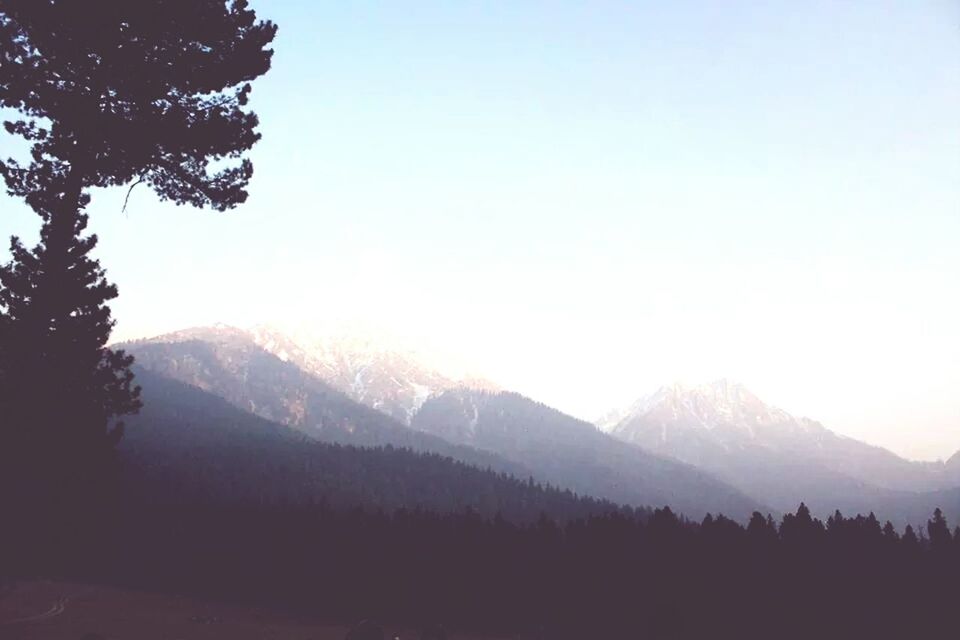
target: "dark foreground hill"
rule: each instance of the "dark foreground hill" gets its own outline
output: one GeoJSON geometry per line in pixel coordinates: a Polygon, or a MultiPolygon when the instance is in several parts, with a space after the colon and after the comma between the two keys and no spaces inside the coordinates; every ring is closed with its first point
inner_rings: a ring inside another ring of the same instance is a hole
{"type": "Polygon", "coordinates": [[[645,521],[617,516],[592,517],[558,526],[546,518],[521,526],[471,515],[400,511],[392,515],[297,505],[132,504],[104,525],[88,546],[73,548],[68,576],[78,581],[110,583],[288,610],[339,622],[375,619],[414,629],[441,622],[450,629],[484,631],[511,638],[570,640],[589,638],[735,638],[766,640],[939,637],[955,624],[955,604],[960,595],[960,543],[944,526],[929,525],[925,541],[910,532],[902,537],[869,517],[818,522],[803,507],[778,524],[758,516],[745,528],[727,519],[707,518],[699,525],[681,522],[668,510],[658,510],[645,521]]]}
{"type": "Polygon", "coordinates": [[[506,637],[573,639],[592,638],[891,638],[938,636],[955,624],[955,604],[960,595],[960,539],[937,514],[918,537],[913,530],[902,535],[872,518],[814,520],[805,506],[777,523],[758,514],[744,527],[729,519],[708,517],[700,524],[684,522],[668,510],[639,514],[473,468],[443,457],[395,449],[360,449],[305,440],[302,435],[244,412],[200,390],[141,371],[147,409],[132,422],[122,450],[127,491],[120,503],[74,522],[81,527],[29,530],[30,523],[18,523],[23,536],[9,537],[10,527],[0,528],[0,571],[63,576],[75,581],[100,582],[289,610],[343,623],[372,617],[416,629],[440,621],[452,629],[490,630],[506,637]],[[385,509],[355,509],[356,500],[385,509]],[[539,511],[558,514],[559,523],[539,511]]]}

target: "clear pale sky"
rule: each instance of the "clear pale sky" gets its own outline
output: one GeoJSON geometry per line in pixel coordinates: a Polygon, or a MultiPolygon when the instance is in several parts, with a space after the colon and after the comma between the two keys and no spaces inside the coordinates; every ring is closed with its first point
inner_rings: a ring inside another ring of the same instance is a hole
{"type": "MultiPolygon", "coordinates": [[[[142,186],[133,192],[127,214],[120,213],[124,191],[97,192],[90,210],[102,262],[122,292],[114,307],[118,338],[136,337],[204,323],[309,322],[332,316],[379,324],[427,347],[451,353],[501,384],[589,420],[675,379],[704,381],[723,376],[743,382],[761,397],[791,412],[816,418],[835,430],[917,458],[947,457],[960,447],[960,11],[956,0],[828,2],[351,3],[260,0],[252,4],[280,25],[273,71],[255,85],[253,104],[261,116],[263,140],[254,151],[255,175],[248,204],[227,215],[161,204],[142,186]]],[[[36,239],[38,220],[14,199],[0,195],[0,233],[36,239]]],[[[8,138],[0,138],[2,156],[18,151],[8,138]]]]}

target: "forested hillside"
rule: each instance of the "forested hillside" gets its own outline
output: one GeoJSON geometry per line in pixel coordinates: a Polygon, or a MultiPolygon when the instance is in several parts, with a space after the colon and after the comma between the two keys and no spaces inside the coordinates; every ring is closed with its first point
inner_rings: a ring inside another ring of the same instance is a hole
{"type": "Polygon", "coordinates": [[[701,524],[683,524],[670,510],[658,510],[645,521],[622,515],[596,516],[559,526],[547,518],[522,526],[469,514],[436,514],[403,510],[392,514],[287,505],[229,505],[199,502],[191,505],[131,505],[106,525],[65,571],[73,578],[257,604],[339,621],[370,619],[421,627],[441,621],[449,630],[487,630],[509,637],[573,640],[628,637],[640,638],[782,640],[937,637],[955,625],[955,604],[960,595],[960,530],[952,534],[937,513],[920,533],[910,529],[903,536],[871,517],[814,519],[804,506],[778,523],[757,513],[745,528],[725,518],[705,518],[701,524]]]}
{"type": "Polygon", "coordinates": [[[389,445],[449,456],[475,466],[486,467],[537,480],[609,501],[640,507],[671,505],[677,512],[698,519],[708,512],[724,513],[744,521],[754,509],[766,510],[764,506],[703,472],[690,466],[657,457],[597,431],[593,426],[514,394],[495,394],[467,389],[450,390],[430,399],[415,414],[410,428],[375,410],[354,401],[319,378],[261,348],[246,331],[225,327],[213,327],[122,345],[135,355],[139,366],[219,395],[235,406],[293,428],[316,440],[363,446],[389,445]],[[473,419],[461,405],[476,397],[484,400],[479,439],[463,438],[462,427],[473,419]]]}
{"type": "Polygon", "coordinates": [[[309,438],[326,442],[367,447],[390,445],[449,456],[479,467],[487,467],[521,476],[529,475],[522,466],[474,448],[454,445],[439,437],[412,430],[393,418],[353,400],[324,381],[281,359],[258,346],[246,332],[231,327],[191,332],[189,339],[142,341],[120,345],[136,356],[140,370],[148,370],[209,392],[245,411],[296,430],[309,438]]]}
{"type": "Polygon", "coordinates": [[[252,505],[275,504],[305,505],[324,504],[334,507],[361,507],[371,511],[421,508],[439,512],[471,512],[488,519],[497,515],[517,523],[536,521],[543,513],[559,521],[615,511],[639,516],[642,512],[532,482],[529,478],[471,466],[447,456],[392,447],[366,448],[317,442],[289,428],[237,409],[222,399],[194,387],[139,369],[138,380],[143,386],[144,409],[128,423],[127,436],[119,447],[128,486],[136,490],[135,498],[151,502],[172,503],[216,502],[221,504],[252,505]]]}

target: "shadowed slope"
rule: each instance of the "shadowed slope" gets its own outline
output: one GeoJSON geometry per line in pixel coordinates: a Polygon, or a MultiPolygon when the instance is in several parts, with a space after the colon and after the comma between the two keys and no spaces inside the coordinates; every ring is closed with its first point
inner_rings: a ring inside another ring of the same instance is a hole
{"type": "Polygon", "coordinates": [[[653,455],[637,447],[617,440],[601,432],[591,425],[515,393],[493,393],[463,389],[446,392],[427,401],[413,420],[412,426],[456,442],[487,450],[532,469],[537,476],[552,482],[560,482],[578,491],[620,502],[658,506],[667,505],[689,517],[698,519],[708,512],[721,512],[733,518],[746,519],[753,510],[765,511],[761,505],[729,486],[690,466],[653,455]]]}
{"type": "Polygon", "coordinates": [[[295,431],[236,408],[224,400],[199,389],[138,368],[137,381],[143,386],[144,409],[132,419],[119,451],[132,481],[132,490],[149,500],[254,504],[305,504],[325,502],[333,506],[361,506],[371,509],[423,508],[443,512],[474,511],[488,518],[499,513],[513,522],[535,521],[543,511],[561,520],[620,509],[613,504],[574,496],[568,491],[551,489],[488,470],[479,469],[435,453],[420,453],[391,447],[371,449],[316,442],[295,431]]]}

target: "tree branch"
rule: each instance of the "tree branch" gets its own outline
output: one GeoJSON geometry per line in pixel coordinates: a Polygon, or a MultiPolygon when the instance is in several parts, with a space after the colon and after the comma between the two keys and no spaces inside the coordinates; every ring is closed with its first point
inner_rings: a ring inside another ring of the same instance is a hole
{"type": "Polygon", "coordinates": [[[129,200],[132,191],[136,186],[144,181],[146,174],[144,174],[139,177],[137,181],[132,184],[129,188],[125,197],[124,203],[122,209],[122,213],[126,213],[129,200]]]}

